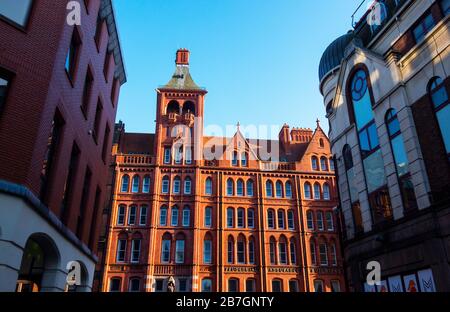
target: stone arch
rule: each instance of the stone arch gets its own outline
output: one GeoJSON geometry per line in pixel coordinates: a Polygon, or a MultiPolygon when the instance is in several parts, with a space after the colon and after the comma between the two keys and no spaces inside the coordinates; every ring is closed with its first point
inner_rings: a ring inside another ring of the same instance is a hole
{"type": "Polygon", "coordinates": [[[61,257],[59,249],[53,239],[44,233],[34,233],[29,236],[26,242],[24,249],[17,282],[17,289],[22,292],[51,291],[57,289],[57,280],[61,261],[61,257]]]}

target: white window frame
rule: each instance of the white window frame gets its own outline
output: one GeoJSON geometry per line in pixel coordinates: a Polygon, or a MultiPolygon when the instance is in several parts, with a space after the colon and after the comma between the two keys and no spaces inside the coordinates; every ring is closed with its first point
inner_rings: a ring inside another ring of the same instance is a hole
{"type": "Polygon", "coordinates": [[[119,239],[117,245],[116,263],[124,263],[126,260],[126,256],[127,240],[125,239],[119,239]],[[123,256],[123,260],[120,256],[122,252],[123,256]]]}
{"type": "Polygon", "coordinates": [[[144,205],[142,205],[140,209],[140,218],[139,225],[144,226],[147,224],[148,210],[148,206],[144,205]]]}
{"type": "Polygon", "coordinates": [[[139,263],[141,250],[141,240],[139,239],[133,239],[132,242],[131,259],[131,263],[139,263]],[[138,244],[138,246],[135,245],[138,244]]]}

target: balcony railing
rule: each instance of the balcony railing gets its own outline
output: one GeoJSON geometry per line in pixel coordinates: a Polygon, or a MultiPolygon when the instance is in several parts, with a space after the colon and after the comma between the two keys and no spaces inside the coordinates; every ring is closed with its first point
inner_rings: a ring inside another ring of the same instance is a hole
{"type": "Polygon", "coordinates": [[[121,164],[132,165],[148,165],[152,164],[152,156],[146,155],[121,155],[117,157],[117,162],[121,164]]]}
{"type": "Polygon", "coordinates": [[[260,165],[260,169],[266,171],[288,171],[295,170],[295,164],[291,163],[277,162],[261,162],[260,165]]]}
{"type": "Polygon", "coordinates": [[[175,276],[185,276],[192,275],[192,266],[186,265],[171,265],[167,264],[169,265],[155,265],[154,271],[154,275],[175,276]]]}

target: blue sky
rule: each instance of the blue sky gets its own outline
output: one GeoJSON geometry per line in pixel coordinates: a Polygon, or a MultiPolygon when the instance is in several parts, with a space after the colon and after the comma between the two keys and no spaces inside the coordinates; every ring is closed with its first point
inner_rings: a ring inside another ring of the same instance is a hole
{"type": "Polygon", "coordinates": [[[315,127],[315,119],[320,117],[324,130],[328,129],[321,95],[319,91],[318,66],[322,53],[329,43],[350,29],[352,14],[360,2],[359,0],[332,0],[316,1],[294,0],[113,0],[126,67],[128,82],[122,87],[117,118],[126,123],[126,132],[154,132],[155,125],[156,99],[155,89],[169,81],[174,69],[175,51],[181,47],[191,50],[190,71],[196,83],[208,90],[205,106],[205,125],[235,125],[238,121],[243,125],[282,125],[287,122],[291,127],[315,127]]]}

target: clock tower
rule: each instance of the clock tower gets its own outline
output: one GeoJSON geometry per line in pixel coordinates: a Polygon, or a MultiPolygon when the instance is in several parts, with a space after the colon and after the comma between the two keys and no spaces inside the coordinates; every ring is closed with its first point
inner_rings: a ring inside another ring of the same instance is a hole
{"type": "Polygon", "coordinates": [[[189,71],[189,64],[190,52],[186,49],[179,49],[176,53],[176,67],[171,79],[166,85],[157,89],[157,103],[156,136],[155,153],[157,165],[194,165],[202,159],[202,148],[204,105],[204,99],[207,92],[205,89],[199,87],[193,80],[189,71]]]}

